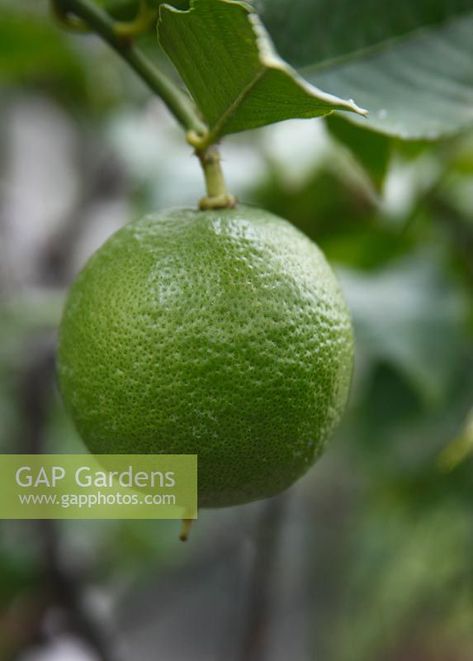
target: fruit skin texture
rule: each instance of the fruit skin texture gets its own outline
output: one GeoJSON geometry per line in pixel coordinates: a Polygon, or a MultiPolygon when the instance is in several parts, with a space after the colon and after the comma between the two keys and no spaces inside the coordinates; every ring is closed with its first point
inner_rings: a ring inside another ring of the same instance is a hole
{"type": "Polygon", "coordinates": [[[288,487],[314,463],[344,409],[349,389],[353,359],[353,341],[349,314],[332,270],[317,246],[289,223],[265,211],[239,205],[236,209],[201,212],[189,209],[174,209],[145,217],[120,229],[93,255],[71,288],[60,328],[58,364],[59,383],[67,407],[85,443],[93,453],[197,453],[199,465],[199,505],[205,507],[236,505],[270,496],[288,487]]]}

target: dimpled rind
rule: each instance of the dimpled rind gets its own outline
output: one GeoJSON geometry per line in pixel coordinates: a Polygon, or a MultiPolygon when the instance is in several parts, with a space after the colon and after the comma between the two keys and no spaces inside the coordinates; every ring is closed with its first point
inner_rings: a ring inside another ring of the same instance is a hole
{"type": "Polygon", "coordinates": [[[58,366],[59,383],[67,407],[85,443],[93,453],[198,453],[199,466],[199,505],[207,508],[234,505],[271,496],[288,487],[313,464],[341,415],[348,395],[353,361],[353,341],[349,314],[334,274],[317,246],[289,223],[265,211],[239,205],[236,209],[203,212],[190,209],[174,209],[145,217],[120,229],[94,254],[73,284],[65,307],[59,337],[58,366]]]}

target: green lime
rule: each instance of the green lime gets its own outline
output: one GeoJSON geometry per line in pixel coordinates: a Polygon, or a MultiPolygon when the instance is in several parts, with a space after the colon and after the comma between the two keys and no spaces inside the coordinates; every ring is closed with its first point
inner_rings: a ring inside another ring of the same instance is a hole
{"type": "Polygon", "coordinates": [[[236,209],[209,211],[176,209],[150,215],[119,230],[92,257],[71,288],[60,330],[58,366],[60,386],[68,409],[88,448],[95,453],[197,453],[199,458],[199,505],[212,508],[254,501],[280,492],[306,472],[321,452],[346,403],[352,371],[353,347],[350,317],[333,272],[317,246],[287,222],[267,212],[239,205],[236,209]]]}

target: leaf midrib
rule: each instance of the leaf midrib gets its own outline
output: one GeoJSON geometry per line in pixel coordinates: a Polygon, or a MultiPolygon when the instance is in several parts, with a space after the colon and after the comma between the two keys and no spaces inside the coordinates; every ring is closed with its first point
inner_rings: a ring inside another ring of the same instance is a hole
{"type": "Polygon", "coordinates": [[[218,138],[227,123],[234,115],[238,109],[257,84],[263,77],[267,70],[263,64],[256,72],[255,76],[250,81],[242,90],[233,101],[232,101],[210,129],[208,140],[213,141],[218,138]]]}

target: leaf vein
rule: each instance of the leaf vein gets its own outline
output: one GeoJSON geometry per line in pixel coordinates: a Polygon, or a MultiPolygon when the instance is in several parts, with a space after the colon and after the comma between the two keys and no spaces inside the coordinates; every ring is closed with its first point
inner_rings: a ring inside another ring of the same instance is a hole
{"type": "Polygon", "coordinates": [[[256,85],[262,78],[266,72],[266,69],[263,65],[256,73],[254,77],[250,81],[237,96],[228,106],[221,116],[216,122],[209,134],[209,139],[215,140],[220,134],[225,126],[241,105],[247,96],[249,95],[256,85]]]}

